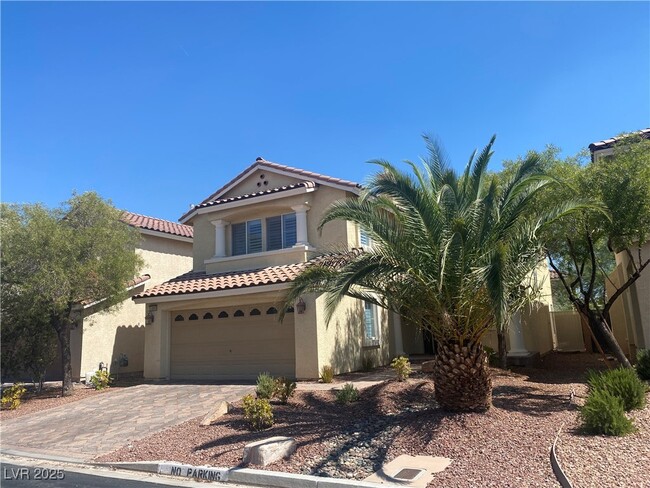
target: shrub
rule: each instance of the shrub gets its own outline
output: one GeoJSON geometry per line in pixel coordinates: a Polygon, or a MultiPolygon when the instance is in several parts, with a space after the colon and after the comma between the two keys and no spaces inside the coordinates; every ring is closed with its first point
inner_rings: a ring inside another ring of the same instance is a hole
{"type": "Polygon", "coordinates": [[[291,396],[293,396],[296,389],[296,382],[282,377],[275,380],[275,389],[274,396],[279,399],[282,404],[286,404],[291,396]]]}
{"type": "Polygon", "coordinates": [[[405,381],[409,377],[412,372],[410,361],[406,356],[395,357],[391,363],[391,367],[395,370],[399,381],[405,381]]]}
{"type": "Polygon", "coordinates": [[[358,400],[359,396],[359,391],[352,383],[348,383],[343,386],[343,388],[337,392],[336,396],[337,402],[345,404],[358,400]]]}
{"type": "Polygon", "coordinates": [[[256,394],[258,398],[268,400],[272,398],[274,394],[276,386],[275,379],[267,372],[263,372],[258,375],[257,379],[257,383],[256,394]]]}
{"type": "Polygon", "coordinates": [[[646,386],[638,377],[634,369],[628,368],[618,368],[598,373],[591,370],[588,374],[588,384],[591,391],[600,390],[605,390],[621,400],[624,408],[627,412],[633,409],[642,409],[645,403],[646,386]]]}
{"type": "Polygon", "coordinates": [[[582,420],[584,430],[594,434],[603,434],[613,436],[621,436],[634,431],[633,423],[626,417],[623,405],[623,401],[608,391],[603,389],[596,389],[591,391],[584,405],[580,410],[580,416],[582,420]]]}
{"type": "Polygon", "coordinates": [[[89,379],[92,385],[96,390],[100,390],[109,387],[109,385],[113,379],[106,370],[97,370],[94,375],[89,379]]]}
{"type": "Polygon", "coordinates": [[[16,383],[10,387],[5,389],[2,393],[2,396],[0,401],[3,409],[13,410],[17,408],[21,403],[22,398],[26,392],[26,390],[23,383],[16,383]]]}
{"type": "Polygon", "coordinates": [[[334,375],[334,372],[332,367],[328,365],[324,365],[321,369],[321,380],[325,383],[332,383],[334,375]]]}
{"type": "Polygon", "coordinates": [[[650,381],[650,349],[643,350],[639,350],[637,353],[637,358],[636,371],[641,380],[650,381]]]}
{"type": "Polygon", "coordinates": [[[250,394],[243,397],[243,402],[244,418],[253,430],[262,430],[271,427],[274,423],[274,418],[271,405],[268,399],[260,398],[256,398],[250,394]]]}

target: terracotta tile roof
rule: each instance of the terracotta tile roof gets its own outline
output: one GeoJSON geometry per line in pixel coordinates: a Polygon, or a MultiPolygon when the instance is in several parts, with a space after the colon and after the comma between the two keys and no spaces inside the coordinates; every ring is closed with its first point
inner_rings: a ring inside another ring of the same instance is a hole
{"type": "Polygon", "coordinates": [[[165,220],[124,211],[121,219],[126,223],[135,227],[169,234],[184,237],[193,238],[193,227],[165,220]]]}
{"type": "Polygon", "coordinates": [[[348,257],[352,257],[363,251],[359,249],[352,249],[351,251],[338,253],[331,253],[320,256],[306,262],[267,267],[251,270],[210,274],[203,272],[188,272],[171,280],[151,288],[134,297],[135,298],[157,297],[190,294],[235,289],[291,282],[308,266],[315,264],[323,264],[327,266],[340,266],[348,257]]]}
{"type": "Polygon", "coordinates": [[[200,203],[203,204],[212,201],[221,193],[243,176],[258,166],[261,166],[292,173],[299,177],[303,177],[312,180],[321,181],[350,187],[356,189],[362,188],[359,184],[354,182],[317,173],[288,166],[268,161],[261,157],[258,157],[255,162],[240,173],[200,203]]]}
{"type": "MultiPolygon", "coordinates": [[[[612,138],[595,142],[589,145],[589,148],[592,153],[596,151],[609,148],[613,146],[617,141],[621,140],[621,137],[614,137],[612,138]]],[[[650,139],[650,128],[640,130],[632,134],[638,135],[646,139],[650,139]]]]}
{"type": "Polygon", "coordinates": [[[130,288],[138,285],[151,279],[151,277],[149,274],[145,274],[127,282],[127,288],[130,288]]]}
{"type": "Polygon", "coordinates": [[[293,281],[308,263],[304,262],[294,264],[275,266],[246,271],[231,272],[212,274],[207,274],[203,272],[189,272],[164,283],[151,288],[134,297],[139,298],[187,294],[216,291],[282,283],[293,281]]]}
{"type": "Polygon", "coordinates": [[[276,188],[268,189],[248,194],[220,199],[199,204],[192,208],[189,213],[197,208],[209,207],[241,200],[257,197],[270,194],[282,192],[298,188],[314,188],[318,185],[312,181],[305,181],[276,188]]]}

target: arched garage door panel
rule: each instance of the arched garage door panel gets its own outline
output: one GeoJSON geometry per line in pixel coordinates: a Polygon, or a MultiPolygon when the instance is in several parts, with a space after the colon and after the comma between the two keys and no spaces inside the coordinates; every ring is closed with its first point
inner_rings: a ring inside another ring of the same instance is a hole
{"type": "MultiPolygon", "coordinates": [[[[227,309],[229,318],[218,318],[218,314],[223,310],[209,310],[214,318],[210,319],[188,320],[189,312],[173,312],[171,331],[171,379],[255,379],[260,372],[267,371],[274,375],[291,377],[295,377],[295,349],[294,320],[292,314],[288,314],[283,323],[279,323],[276,315],[265,315],[264,311],[273,305],[264,306],[257,306],[263,313],[257,316],[250,316],[250,308],[242,308],[246,316],[241,317],[233,317],[235,309],[227,309]],[[184,321],[173,321],[178,314],[184,316],[184,321]]],[[[203,318],[205,310],[197,315],[203,318]]]]}

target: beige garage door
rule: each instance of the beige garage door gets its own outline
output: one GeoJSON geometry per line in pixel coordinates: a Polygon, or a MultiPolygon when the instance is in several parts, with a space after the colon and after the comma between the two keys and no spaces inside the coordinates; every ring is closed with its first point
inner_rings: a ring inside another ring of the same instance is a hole
{"type": "Polygon", "coordinates": [[[272,304],[232,308],[173,312],[171,316],[171,379],[209,379],[224,380],[255,379],[260,372],[267,371],[276,376],[295,377],[295,342],[293,314],[287,314],[283,323],[279,323],[272,304]]]}

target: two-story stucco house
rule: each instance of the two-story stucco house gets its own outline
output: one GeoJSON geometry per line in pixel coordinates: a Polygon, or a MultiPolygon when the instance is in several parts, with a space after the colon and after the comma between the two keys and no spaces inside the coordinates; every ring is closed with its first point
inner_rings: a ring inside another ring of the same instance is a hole
{"type": "MultiPolygon", "coordinates": [[[[71,340],[72,373],[74,379],[84,378],[86,373],[96,371],[101,362],[113,373],[142,373],[144,369],[145,313],[145,305],[135,303],[127,298],[115,312],[104,312],[102,302],[84,304],[82,322],[72,331],[71,340]]],[[[193,227],[129,212],[124,212],[121,220],[139,230],[142,239],[135,250],[144,260],[143,274],[128,284],[129,295],[133,296],[174,277],[191,267],[192,259],[192,245],[193,227]]],[[[60,377],[61,371],[51,371],[49,377],[60,377]]],[[[60,369],[60,359],[53,364],[60,369]]]]}
{"type": "Polygon", "coordinates": [[[323,295],[304,295],[281,323],[278,319],[278,312],[283,295],[293,280],[311,258],[329,251],[355,248],[364,245],[364,239],[356,225],[342,221],[329,223],[320,234],[317,227],[326,208],[334,201],[358,196],[361,187],[356,183],[274,163],[258,158],[254,163],[181,217],[180,223],[194,227],[193,266],[191,271],[140,293],[134,299],[136,303],[147,305],[144,374],[146,378],[193,379],[253,379],[261,372],[302,379],[317,378],[322,367],[329,364],[338,373],[362,369],[364,362],[370,360],[376,365],[386,364],[391,356],[402,350],[400,320],[373,305],[354,299],[346,299],[330,322],[326,322],[323,295]]]}

